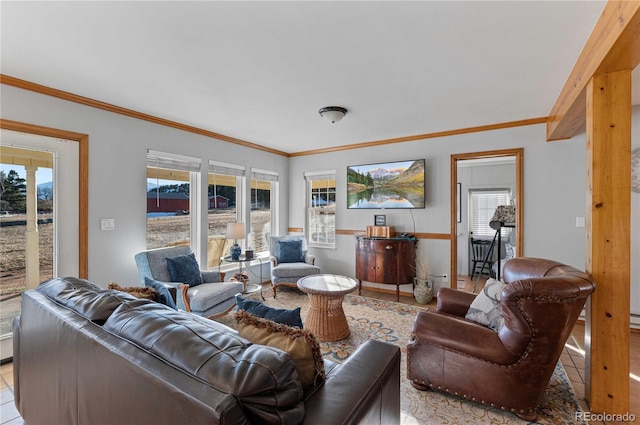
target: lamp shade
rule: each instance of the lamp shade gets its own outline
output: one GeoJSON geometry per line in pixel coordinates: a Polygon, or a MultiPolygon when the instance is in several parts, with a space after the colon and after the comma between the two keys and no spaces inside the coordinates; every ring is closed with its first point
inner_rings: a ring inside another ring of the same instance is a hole
{"type": "Polygon", "coordinates": [[[245,235],[244,223],[227,223],[226,232],[226,239],[244,239],[245,235]]]}

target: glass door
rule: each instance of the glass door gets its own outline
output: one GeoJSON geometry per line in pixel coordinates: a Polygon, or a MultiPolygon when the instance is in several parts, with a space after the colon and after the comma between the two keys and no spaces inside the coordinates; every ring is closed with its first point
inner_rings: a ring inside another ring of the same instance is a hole
{"type": "Polygon", "coordinates": [[[1,186],[0,213],[0,337],[4,340],[11,337],[13,319],[20,313],[21,293],[27,289],[33,289],[42,281],[52,278],[55,274],[54,247],[55,247],[54,192],[53,174],[54,156],[52,152],[19,148],[8,146],[0,146],[0,180],[1,186]]]}

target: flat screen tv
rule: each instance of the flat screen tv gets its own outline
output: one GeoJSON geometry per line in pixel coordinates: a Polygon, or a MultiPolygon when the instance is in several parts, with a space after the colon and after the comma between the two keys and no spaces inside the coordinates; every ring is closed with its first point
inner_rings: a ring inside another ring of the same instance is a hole
{"type": "Polygon", "coordinates": [[[347,208],[352,209],[378,209],[425,208],[425,159],[401,161],[349,166],[347,168],[347,208]]]}

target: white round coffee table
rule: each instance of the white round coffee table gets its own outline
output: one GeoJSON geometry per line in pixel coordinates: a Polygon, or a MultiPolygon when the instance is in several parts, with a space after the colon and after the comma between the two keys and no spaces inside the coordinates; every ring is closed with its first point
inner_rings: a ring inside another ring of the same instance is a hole
{"type": "Polygon", "coordinates": [[[351,333],[342,307],[342,303],[345,295],[355,290],[359,282],[355,279],[344,276],[328,274],[318,274],[304,277],[298,280],[297,287],[302,291],[308,294],[310,305],[305,321],[305,329],[310,330],[320,341],[333,341],[346,338],[351,333]]]}

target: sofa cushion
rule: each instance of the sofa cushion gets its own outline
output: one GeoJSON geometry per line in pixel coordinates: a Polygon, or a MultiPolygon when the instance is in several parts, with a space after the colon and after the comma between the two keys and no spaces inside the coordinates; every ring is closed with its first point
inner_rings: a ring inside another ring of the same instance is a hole
{"type": "Polygon", "coordinates": [[[55,278],[44,282],[39,285],[36,290],[53,300],[75,311],[83,317],[89,320],[99,323],[104,322],[112,313],[117,308],[125,301],[135,300],[136,298],[126,293],[103,289],[96,285],[88,281],[72,277],[66,277],[64,278],[55,278]]]}
{"type": "Polygon", "coordinates": [[[323,382],[326,377],[323,359],[317,339],[310,331],[280,324],[269,320],[258,317],[242,310],[235,313],[235,318],[238,323],[238,331],[241,336],[256,344],[266,345],[280,349],[288,353],[294,359],[300,382],[306,391],[323,382]]]}
{"type": "Polygon", "coordinates": [[[291,240],[283,239],[278,241],[278,256],[276,257],[279,263],[287,263],[304,262],[304,254],[302,250],[302,240],[291,240]]]}
{"type": "Polygon", "coordinates": [[[203,312],[227,300],[232,300],[236,294],[242,292],[243,286],[241,282],[236,282],[231,281],[227,282],[204,283],[195,287],[190,287],[187,292],[189,297],[191,310],[197,312],[203,312]]]}
{"type": "Polygon", "coordinates": [[[261,302],[251,300],[244,298],[239,293],[236,297],[237,311],[244,310],[253,315],[282,324],[294,327],[302,328],[303,325],[300,313],[301,309],[300,307],[290,310],[271,307],[261,302]]]}
{"type": "Polygon", "coordinates": [[[161,282],[156,281],[147,277],[144,278],[145,286],[148,287],[153,288],[158,294],[156,301],[169,307],[173,309],[177,309],[175,302],[168,288],[161,282]]]}
{"type": "Polygon", "coordinates": [[[465,316],[466,319],[471,320],[486,326],[494,330],[499,332],[504,323],[503,311],[501,305],[502,291],[506,285],[504,282],[493,279],[489,279],[480,293],[476,297],[471,304],[465,316]]]}
{"type": "Polygon", "coordinates": [[[203,281],[199,265],[195,257],[194,252],[186,255],[181,255],[174,257],[167,257],[166,260],[169,273],[173,282],[179,282],[187,284],[192,287],[201,284],[203,281]]]}
{"type": "Polygon", "coordinates": [[[302,387],[298,379],[294,362],[285,352],[270,347],[253,344],[225,325],[187,313],[168,309],[160,304],[134,299],[134,301],[122,304],[103,326],[105,330],[133,343],[186,374],[197,377],[203,385],[234,396],[250,420],[242,423],[302,423],[305,414],[302,387]]]}
{"type": "Polygon", "coordinates": [[[115,282],[111,282],[108,286],[108,289],[111,289],[127,293],[137,298],[149,299],[153,301],[157,301],[158,297],[158,292],[154,288],[150,287],[122,287],[115,282]]]}
{"type": "Polygon", "coordinates": [[[305,263],[281,263],[274,267],[271,268],[271,276],[279,278],[286,278],[303,277],[309,275],[316,274],[320,274],[320,268],[317,266],[305,263]]]}

